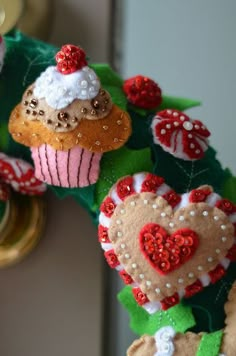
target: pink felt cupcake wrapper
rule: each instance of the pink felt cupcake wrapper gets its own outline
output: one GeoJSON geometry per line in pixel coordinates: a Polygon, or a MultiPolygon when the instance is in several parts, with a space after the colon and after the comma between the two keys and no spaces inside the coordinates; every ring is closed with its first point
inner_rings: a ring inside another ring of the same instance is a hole
{"type": "Polygon", "coordinates": [[[44,144],[39,147],[32,147],[31,150],[35,166],[35,175],[38,179],[51,185],[66,187],[70,188],[79,187],[84,187],[96,183],[99,176],[101,153],[94,153],[77,146],[67,151],[54,150],[50,145],[44,144]]]}

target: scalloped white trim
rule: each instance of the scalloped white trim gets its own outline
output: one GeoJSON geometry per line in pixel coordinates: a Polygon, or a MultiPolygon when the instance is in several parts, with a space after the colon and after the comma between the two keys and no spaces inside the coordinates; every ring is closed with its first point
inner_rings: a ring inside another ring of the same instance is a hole
{"type": "Polygon", "coordinates": [[[153,355],[155,356],[173,356],[175,351],[174,344],[173,340],[176,334],[176,331],[170,326],[165,326],[167,327],[163,327],[157,331],[154,337],[155,338],[156,346],[158,351],[153,355]]]}
{"type": "Polygon", "coordinates": [[[97,96],[100,88],[100,82],[96,74],[92,69],[87,66],[83,67],[82,69],[70,74],[63,74],[59,72],[55,66],[49,66],[38,78],[35,83],[35,87],[33,93],[39,100],[44,98],[49,106],[55,109],[61,109],[66,107],[70,104],[76,99],[86,100],[88,99],[92,99],[97,96]]]}

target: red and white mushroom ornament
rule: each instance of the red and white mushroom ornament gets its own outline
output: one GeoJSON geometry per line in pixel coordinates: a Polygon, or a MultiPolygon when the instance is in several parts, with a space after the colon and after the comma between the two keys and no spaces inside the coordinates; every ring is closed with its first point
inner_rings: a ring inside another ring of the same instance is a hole
{"type": "Polygon", "coordinates": [[[166,151],[178,158],[185,160],[198,160],[203,158],[205,152],[208,148],[208,137],[210,136],[210,132],[202,122],[198,120],[193,120],[181,111],[168,109],[157,113],[153,118],[151,126],[154,143],[161,146],[166,151]]]}

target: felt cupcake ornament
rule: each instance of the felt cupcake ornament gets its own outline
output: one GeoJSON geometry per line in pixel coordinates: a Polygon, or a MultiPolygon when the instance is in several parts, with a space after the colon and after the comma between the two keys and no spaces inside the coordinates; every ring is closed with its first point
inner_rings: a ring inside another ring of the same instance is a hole
{"type": "Polygon", "coordinates": [[[208,148],[208,140],[210,133],[200,120],[193,120],[184,113],[178,110],[172,110],[168,109],[157,113],[153,118],[151,126],[154,144],[161,146],[163,150],[171,154],[175,157],[184,160],[191,161],[198,160],[204,157],[204,153],[208,148]]]}
{"type": "Polygon", "coordinates": [[[0,72],[1,72],[3,65],[4,61],[5,49],[5,45],[3,37],[0,34],[0,72]]]}
{"type": "Polygon", "coordinates": [[[63,46],[56,56],[57,65],[48,67],[40,76],[25,92],[21,102],[12,112],[9,123],[9,130],[14,140],[31,148],[32,156],[35,166],[35,174],[38,179],[52,185],[66,187],[84,187],[96,183],[99,176],[100,162],[103,153],[117,149],[124,145],[131,133],[131,125],[129,115],[113,104],[109,93],[101,87],[99,79],[94,71],[87,65],[86,54],[80,47],[68,44],[63,46]]]}
{"type": "Polygon", "coordinates": [[[98,233],[101,245],[105,252],[105,258],[111,267],[117,269],[124,282],[132,286],[132,292],[138,304],[151,314],[159,310],[165,310],[179,303],[182,298],[189,298],[201,291],[210,284],[214,283],[223,277],[231,261],[235,261],[236,257],[235,238],[236,206],[228,200],[222,198],[209,186],[202,186],[180,195],[165,183],[163,178],[150,173],[139,173],[122,178],[113,186],[101,205],[100,210],[98,233]]]}

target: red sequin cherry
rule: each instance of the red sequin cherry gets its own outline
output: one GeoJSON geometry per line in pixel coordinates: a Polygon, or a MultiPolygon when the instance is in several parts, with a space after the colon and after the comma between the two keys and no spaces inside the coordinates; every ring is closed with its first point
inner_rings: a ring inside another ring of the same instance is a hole
{"type": "Polygon", "coordinates": [[[117,194],[120,199],[123,200],[128,196],[129,196],[135,193],[133,186],[133,177],[129,176],[126,177],[118,182],[117,185],[117,194]]]}
{"type": "Polygon", "coordinates": [[[102,203],[100,207],[100,211],[104,213],[105,216],[110,217],[113,215],[116,205],[113,200],[109,197],[107,197],[102,203]]]}
{"type": "Polygon", "coordinates": [[[133,288],[132,291],[133,294],[135,299],[140,306],[144,305],[145,303],[149,302],[149,300],[146,294],[142,292],[140,288],[133,288]]]}
{"type": "Polygon", "coordinates": [[[118,259],[115,253],[114,254],[114,250],[109,250],[104,253],[105,259],[106,257],[107,262],[111,268],[115,268],[120,264],[118,259]]]}
{"type": "Polygon", "coordinates": [[[86,55],[83,49],[74,45],[69,44],[62,46],[61,50],[56,54],[55,58],[57,63],[57,70],[63,74],[69,74],[81,69],[83,67],[87,65],[86,56],[86,55]]]}
{"type": "Polygon", "coordinates": [[[229,215],[236,212],[236,205],[232,203],[232,202],[227,199],[221,199],[223,200],[219,200],[216,204],[216,207],[221,210],[227,215],[229,215]]]}
{"type": "Polygon", "coordinates": [[[212,192],[210,188],[202,188],[198,189],[192,190],[189,196],[189,201],[193,203],[205,202],[207,198],[211,193],[212,192]]]}
{"type": "Polygon", "coordinates": [[[176,269],[182,265],[190,259],[193,255],[198,247],[199,241],[197,234],[194,231],[187,228],[177,230],[177,231],[170,235],[168,234],[166,230],[159,225],[154,223],[149,223],[144,226],[140,231],[139,240],[141,250],[144,255],[151,265],[161,274],[165,275],[176,269]]]}
{"type": "Polygon", "coordinates": [[[126,95],[129,102],[134,105],[141,108],[148,109],[153,109],[157,107],[161,104],[162,100],[161,90],[157,84],[151,79],[147,77],[140,75],[135,76],[124,81],[123,89],[126,95]]]}
{"type": "Polygon", "coordinates": [[[164,178],[160,177],[150,173],[148,173],[145,179],[142,184],[141,191],[142,192],[149,192],[156,193],[157,189],[164,183],[164,178]]]}

